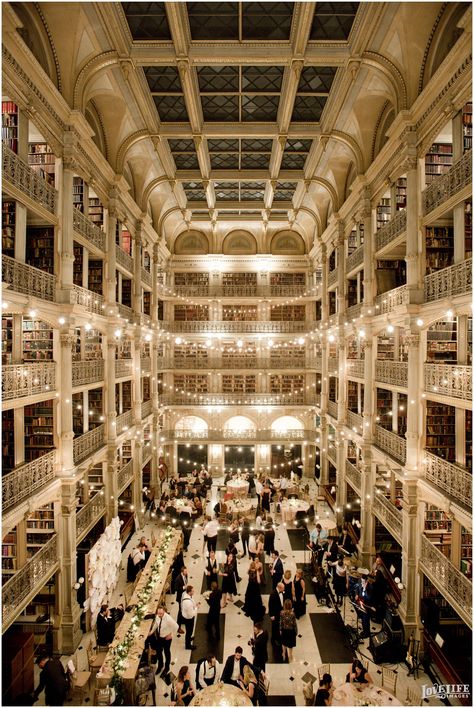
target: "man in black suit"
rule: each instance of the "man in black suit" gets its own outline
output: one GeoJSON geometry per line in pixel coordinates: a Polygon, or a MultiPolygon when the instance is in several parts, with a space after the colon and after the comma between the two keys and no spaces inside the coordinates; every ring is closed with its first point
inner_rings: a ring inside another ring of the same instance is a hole
{"type": "Polygon", "coordinates": [[[222,682],[240,687],[238,681],[243,679],[243,671],[245,665],[250,665],[250,663],[243,655],[243,647],[237,646],[233,655],[230,655],[227,659],[222,673],[221,680],[222,682]]]}
{"type": "Polygon", "coordinates": [[[279,556],[279,551],[273,550],[271,555],[272,555],[273,564],[270,570],[272,577],[272,586],[274,590],[278,584],[282,580],[284,572],[283,564],[279,556]]]}
{"type": "Polygon", "coordinates": [[[184,623],[181,611],[181,601],[183,593],[186,588],[188,584],[188,572],[186,567],[182,566],[180,573],[176,578],[174,585],[176,593],[176,601],[178,605],[178,611],[177,622],[179,626],[178,635],[183,634],[184,632],[181,627],[184,623]]]}
{"type": "Polygon", "coordinates": [[[263,629],[261,621],[254,624],[254,637],[252,641],[253,651],[253,665],[260,669],[261,671],[265,672],[266,664],[268,660],[268,651],[267,647],[268,637],[268,632],[263,629]]]}
{"type": "Polygon", "coordinates": [[[209,605],[209,609],[206,626],[208,632],[211,638],[213,630],[214,627],[216,640],[220,640],[220,618],[221,608],[222,592],[218,587],[217,583],[214,580],[211,584],[211,592],[207,600],[209,605]]]}
{"type": "Polygon", "coordinates": [[[280,629],[279,625],[280,621],[280,614],[283,608],[284,598],[284,586],[282,582],[279,582],[276,588],[270,593],[269,598],[268,611],[272,625],[272,635],[271,640],[273,644],[280,644],[280,629]]]}
{"type": "Polygon", "coordinates": [[[39,685],[34,692],[34,702],[36,702],[43,689],[45,690],[45,704],[51,706],[63,706],[69,687],[66,672],[61,662],[58,658],[51,658],[48,656],[39,657],[36,662],[41,669],[39,685]]]}

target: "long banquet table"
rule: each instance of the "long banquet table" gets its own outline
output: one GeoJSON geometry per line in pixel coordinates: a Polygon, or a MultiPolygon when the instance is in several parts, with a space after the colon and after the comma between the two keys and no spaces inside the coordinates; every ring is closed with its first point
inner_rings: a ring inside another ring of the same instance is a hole
{"type": "Polygon", "coordinates": [[[332,706],[355,706],[359,705],[378,706],[398,706],[402,705],[399,700],[385,689],[381,687],[373,685],[366,685],[350,683],[345,683],[335,689],[333,694],[332,701],[332,706]]]}
{"type": "MultiPolygon", "coordinates": [[[[148,615],[155,614],[158,607],[161,603],[167,588],[167,581],[175,557],[179,551],[182,543],[181,531],[173,530],[170,539],[158,580],[143,611],[143,619],[137,622],[132,611],[126,612],[115,633],[114,639],[110,646],[103,664],[97,675],[97,684],[99,688],[107,686],[113,677],[114,651],[123,641],[130,628],[135,627],[134,639],[129,649],[120,675],[124,683],[126,701],[127,705],[135,705],[134,684],[147,638],[154,619],[145,619],[148,615]]],[[[129,603],[132,607],[138,604],[142,592],[150,577],[152,567],[158,556],[162,551],[165,538],[165,531],[162,531],[155,544],[146,565],[141,574],[129,603]]]]}

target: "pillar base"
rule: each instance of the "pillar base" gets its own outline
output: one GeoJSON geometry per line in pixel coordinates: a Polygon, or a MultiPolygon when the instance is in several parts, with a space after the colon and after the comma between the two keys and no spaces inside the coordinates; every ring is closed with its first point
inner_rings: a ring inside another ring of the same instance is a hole
{"type": "Polygon", "coordinates": [[[55,617],[55,626],[53,632],[53,645],[55,653],[64,654],[73,654],[76,650],[82,638],[83,634],[80,625],[80,621],[82,610],[76,602],[72,612],[55,617]]]}

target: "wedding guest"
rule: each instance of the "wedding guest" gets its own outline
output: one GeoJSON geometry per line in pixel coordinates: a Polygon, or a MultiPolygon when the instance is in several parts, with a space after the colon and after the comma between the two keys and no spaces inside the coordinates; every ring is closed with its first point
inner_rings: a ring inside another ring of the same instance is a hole
{"type": "Polygon", "coordinates": [[[213,581],[211,584],[211,591],[207,600],[209,607],[208,615],[207,616],[206,628],[211,638],[214,630],[216,640],[220,640],[220,619],[222,596],[222,592],[218,587],[217,581],[213,581]]]}
{"type": "Polygon", "coordinates": [[[96,626],[97,632],[97,644],[100,646],[108,646],[113,640],[115,629],[115,622],[108,604],[103,604],[97,617],[97,622],[96,626]]]}
{"type": "Polygon", "coordinates": [[[346,678],[346,682],[364,684],[373,683],[373,679],[369,674],[367,670],[363,665],[359,659],[355,659],[352,663],[351,670],[347,673],[346,678]]]}
{"type": "Polygon", "coordinates": [[[244,667],[249,664],[248,660],[243,655],[243,650],[241,646],[237,646],[234,653],[227,658],[224,667],[221,678],[222,683],[232,684],[239,687],[238,680],[242,680],[243,676],[244,667]]]}
{"type": "Polygon", "coordinates": [[[282,581],[284,585],[284,596],[285,600],[288,599],[292,602],[292,607],[295,599],[294,592],[294,588],[292,579],[291,574],[291,570],[285,569],[283,576],[282,581]]]}
{"type": "Polygon", "coordinates": [[[293,580],[294,594],[294,610],[296,618],[298,619],[306,613],[306,591],[305,582],[303,576],[303,572],[301,569],[297,569],[293,580]]]}
{"type": "Polygon", "coordinates": [[[239,523],[241,531],[240,532],[243,550],[243,556],[245,556],[248,551],[250,531],[249,523],[247,519],[242,517],[239,519],[239,523]]]}
{"type": "Polygon", "coordinates": [[[185,648],[189,650],[195,649],[196,647],[193,643],[193,633],[198,607],[200,603],[196,604],[193,598],[194,590],[193,586],[188,585],[183,593],[181,600],[181,613],[186,630],[185,641],[185,648]]]}
{"type": "Polygon", "coordinates": [[[210,653],[203,661],[199,662],[197,668],[196,687],[199,691],[209,686],[218,683],[218,681],[220,670],[220,665],[214,654],[210,653]]]}
{"type": "Polygon", "coordinates": [[[222,589],[224,604],[224,608],[227,604],[227,601],[233,602],[233,595],[237,593],[237,590],[235,576],[235,559],[233,555],[229,553],[222,570],[219,574],[223,577],[222,585],[222,589]]]}
{"type": "Polygon", "coordinates": [[[283,610],[280,614],[280,631],[282,648],[283,660],[288,659],[288,663],[292,661],[293,649],[296,645],[297,625],[296,618],[293,611],[291,600],[284,600],[283,610]]]}
{"type": "Polygon", "coordinates": [[[266,665],[268,658],[268,632],[263,629],[262,622],[256,622],[254,625],[254,636],[251,641],[253,654],[253,665],[265,673],[266,665]]]}
{"type": "Polygon", "coordinates": [[[171,646],[173,635],[179,628],[178,624],[166,611],[162,606],[157,609],[155,618],[149,634],[151,646],[155,649],[157,656],[157,665],[156,674],[159,675],[163,670],[163,676],[168,675],[170,670],[171,656],[171,646]],[[164,655],[164,663],[163,660],[163,653],[164,655]]]}
{"type": "Polygon", "coordinates": [[[244,666],[243,673],[243,678],[237,682],[239,687],[247,694],[251,701],[253,706],[257,706],[257,686],[258,684],[257,679],[250,665],[249,664],[244,666]]]}
{"type": "Polygon", "coordinates": [[[279,556],[279,551],[274,550],[272,554],[272,565],[270,571],[272,578],[272,585],[274,589],[278,584],[282,580],[284,571],[283,564],[279,556]]]}
{"type": "Polygon", "coordinates": [[[215,550],[211,550],[208,557],[207,562],[205,569],[207,590],[210,590],[213,582],[218,582],[218,564],[216,558],[215,550]]]}
{"type": "Polygon", "coordinates": [[[188,665],[180,668],[175,685],[176,697],[176,705],[183,705],[188,706],[194,696],[195,692],[192,686],[190,674],[188,665]]]}
{"type": "Polygon", "coordinates": [[[332,678],[330,674],[324,673],[319,683],[319,687],[315,697],[314,706],[330,706],[332,702],[332,678]]]}

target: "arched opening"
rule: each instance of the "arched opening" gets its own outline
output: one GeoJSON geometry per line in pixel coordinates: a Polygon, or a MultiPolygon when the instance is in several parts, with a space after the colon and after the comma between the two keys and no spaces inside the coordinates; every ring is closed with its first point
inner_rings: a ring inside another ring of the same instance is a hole
{"type": "Polygon", "coordinates": [[[303,425],[301,421],[297,418],[293,416],[282,416],[274,421],[271,425],[271,430],[277,432],[285,432],[289,430],[299,430],[303,429],[303,425]]]}
{"type": "Polygon", "coordinates": [[[203,419],[197,416],[184,416],[176,422],[175,429],[176,431],[180,431],[184,430],[193,432],[194,433],[200,432],[200,433],[208,431],[208,426],[207,422],[203,419]]]}

